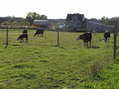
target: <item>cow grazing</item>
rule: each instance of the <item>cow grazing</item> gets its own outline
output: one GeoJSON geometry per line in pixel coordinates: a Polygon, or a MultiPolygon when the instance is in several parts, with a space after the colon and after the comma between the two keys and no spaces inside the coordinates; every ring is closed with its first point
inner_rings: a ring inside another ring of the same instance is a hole
{"type": "Polygon", "coordinates": [[[38,28],[34,35],[34,38],[36,36],[40,36],[40,34],[42,38],[43,37],[44,31],[44,29],[42,28],[38,28]]]}
{"type": "Polygon", "coordinates": [[[16,39],[22,41],[20,42],[24,41],[24,38],[27,43],[28,39],[28,35],[27,32],[28,34],[27,30],[23,30],[22,34],[16,39]]]}
{"type": "Polygon", "coordinates": [[[110,32],[105,32],[104,35],[104,41],[107,42],[109,40],[110,36],[110,32]]]}
{"type": "Polygon", "coordinates": [[[88,32],[86,33],[85,33],[81,35],[76,39],[79,40],[83,40],[84,42],[84,47],[88,47],[86,48],[91,47],[92,34],[93,33],[88,32]],[[89,45],[90,43],[90,47],[89,45]]]}

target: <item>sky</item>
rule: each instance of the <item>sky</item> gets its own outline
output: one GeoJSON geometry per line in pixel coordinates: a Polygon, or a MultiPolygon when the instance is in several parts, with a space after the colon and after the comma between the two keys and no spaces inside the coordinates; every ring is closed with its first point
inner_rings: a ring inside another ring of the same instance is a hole
{"type": "Polygon", "coordinates": [[[79,13],[84,14],[86,18],[95,18],[99,19],[104,16],[109,18],[114,17],[119,17],[119,0],[0,0],[0,17],[9,16],[22,17],[26,17],[27,13],[30,12],[38,12],[36,13],[47,15],[49,19],[61,19],[66,18],[67,14],[70,13],[79,13]]]}

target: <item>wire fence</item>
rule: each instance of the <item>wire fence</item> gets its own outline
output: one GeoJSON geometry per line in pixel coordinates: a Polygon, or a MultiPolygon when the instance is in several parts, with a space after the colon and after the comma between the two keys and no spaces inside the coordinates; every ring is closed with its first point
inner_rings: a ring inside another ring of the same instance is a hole
{"type": "MultiPolygon", "coordinates": [[[[17,40],[18,36],[21,34],[23,29],[2,29],[0,31],[0,43],[3,47],[10,46],[25,46],[23,45],[32,46],[56,46],[66,48],[74,48],[72,49],[79,48],[84,48],[84,44],[82,40],[76,40],[76,39],[80,34],[84,34],[83,33],[77,32],[65,32],[49,31],[45,31],[44,36],[42,37],[33,37],[33,36],[36,31],[37,30],[29,30],[28,28],[28,43],[24,42],[21,43],[21,42],[17,40]],[[8,35],[8,39],[7,41],[7,36],[8,35]],[[7,30],[8,30],[8,34],[7,34],[7,30]]],[[[108,49],[112,50],[113,57],[115,58],[117,58],[113,56],[115,55],[116,57],[119,53],[119,51],[117,50],[119,47],[119,34],[116,35],[116,53],[114,54],[114,34],[112,33],[110,38],[108,42],[105,43],[104,40],[104,33],[93,33],[92,36],[93,36],[92,39],[92,48],[96,49],[94,48],[108,49]]]]}

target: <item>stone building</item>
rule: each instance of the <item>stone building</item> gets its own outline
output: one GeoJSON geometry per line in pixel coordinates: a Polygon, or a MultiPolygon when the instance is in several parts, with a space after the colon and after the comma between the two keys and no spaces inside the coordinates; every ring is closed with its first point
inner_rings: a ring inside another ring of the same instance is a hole
{"type": "Polygon", "coordinates": [[[108,30],[108,31],[112,32],[113,28],[113,26],[110,26],[102,24],[102,23],[95,19],[87,19],[83,16],[85,15],[83,14],[75,13],[77,14],[68,14],[66,18],[65,27],[65,31],[78,32],[104,32],[108,30]]]}
{"type": "Polygon", "coordinates": [[[81,31],[82,28],[85,28],[86,24],[86,19],[84,18],[84,14],[80,14],[76,13],[77,14],[68,14],[66,18],[66,22],[65,23],[67,32],[68,31],[81,31]]]}

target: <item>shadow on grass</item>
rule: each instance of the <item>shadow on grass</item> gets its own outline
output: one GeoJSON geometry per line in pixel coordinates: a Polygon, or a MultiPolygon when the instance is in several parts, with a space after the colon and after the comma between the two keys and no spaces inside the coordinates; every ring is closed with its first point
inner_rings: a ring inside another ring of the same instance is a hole
{"type": "Polygon", "coordinates": [[[97,49],[101,47],[98,46],[90,46],[92,47],[87,47],[90,48],[97,49]]]}

